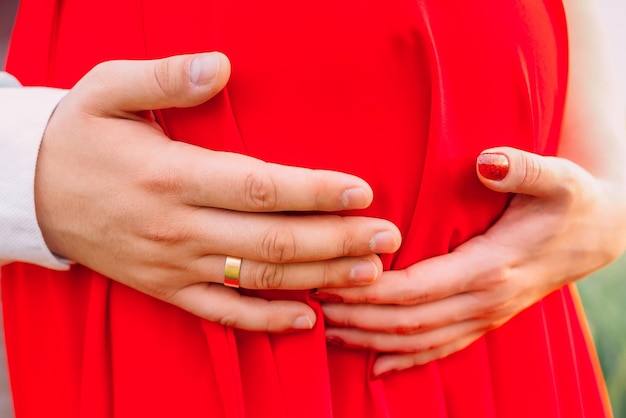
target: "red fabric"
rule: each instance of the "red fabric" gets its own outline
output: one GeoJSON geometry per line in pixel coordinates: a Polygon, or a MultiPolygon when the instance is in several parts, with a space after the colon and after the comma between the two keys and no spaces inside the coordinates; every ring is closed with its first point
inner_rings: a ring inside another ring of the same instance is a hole
{"type": "MultiPolygon", "coordinates": [[[[417,0],[334,1],[299,2],[271,0],[145,2],[138,0],[22,0],[7,67],[26,83],[70,87],[98,61],[120,58],[147,58],[214,49],[223,51],[232,59],[233,75],[226,94],[193,110],[164,110],[162,122],[173,137],[207,147],[242,152],[270,161],[351,172],[370,181],[376,197],[372,207],[359,213],[391,219],[401,230],[405,240],[399,253],[383,258],[386,268],[399,269],[431,256],[443,254],[490,226],[504,209],[508,198],[482,188],[474,173],[475,156],[484,148],[504,144],[548,154],[556,151],[566,84],[567,42],[563,8],[558,0],[417,0]]],[[[464,350],[445,359],[378,379],[371,379],[371,352],[326,347],[322,321],[310,332],[282,335],[242,332],[203,321],[165,303],[154,300],[77,265],[68,274],[15,263],[1,271],[8,353],[17,418],[44,417],[333,417],[595,417],[609,415],[592,347],[568,287],[558,291],[464,350]]],[[[264,292],[265,297],[299,298],[319,308],[304,292],[264,292]]]]}

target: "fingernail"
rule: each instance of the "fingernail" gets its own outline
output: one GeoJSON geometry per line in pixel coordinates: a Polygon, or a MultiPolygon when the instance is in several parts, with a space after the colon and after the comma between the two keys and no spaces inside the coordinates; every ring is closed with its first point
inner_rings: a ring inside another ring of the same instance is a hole
{"type": "Polygon", "coordinates": [[[374,281],[378,276],[378,268],[375,263],[369,260],[362,260],[352,267],[350,274],[350,278],[353,282],[362,283],[368,283],[374,281]]]}
{"type": "Polygon", "coordinates": [[[370,202],[370,198],[368,193],[364,189],[360,188],[353,188],[345,191],[342,195],[341,204],[343,208],[362,208],[366,207],[370,202]]]}
{"type": "Polygon", "coordinates": [[[343,303],[343,298],[339,295],[323,292],[322,292],[317,291],[313,293],[312,292],[311,297],[317,300],[322,302],[335,303],[343,303]]]}
{"type": "Polygon", "coordinates": [[[397,243],[396,236],[392,233],[388,231],[376,233],[370,241],[370,250],[376,253],[386,253],[395,251],[397,247],[397,243]]]}
{"type": "Polygon", "coordinates": [[[373,371],[372,374],[372,379],[381,379],[389,375],[390,375],[396,371],[395,369],[391,369],[393,370],[389,370],[381,372],[377,374],[376,375],[373,371]]]}
{"type": "Polygon", "coordinates": [[[326,336],[326,340],[327,344],[335,346],[345,346],[345,344],[344,340],[336,336],[326,336]]]}
{"type": "Polygon", "coordinates": [[[313,328],[313,323],[309,317],[305,316],[300,316],[294,321],[293,326],[294,329],[309,330],[313,328]]]}
{"type": "Polygon", "coordinates": [[[496,153],[484,153],[479,155],[477,159],[478,171],[484,177],[490,180],[499,181],[505,178],[509,170],[509,160],[505,155],[496,153]]]}
{"type": "Polygon", "coordinates": [[[206,85],[214,81],[217,77],[220,65],[220,60],[217,54],[213,53],[200,55],[192,60],[189,71],[190,82],[194,85],[199,86],[206,85]]]}

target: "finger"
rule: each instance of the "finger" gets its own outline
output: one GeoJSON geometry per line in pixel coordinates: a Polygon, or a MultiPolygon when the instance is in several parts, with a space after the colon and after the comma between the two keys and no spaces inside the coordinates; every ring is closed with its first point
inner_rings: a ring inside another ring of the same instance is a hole
{"type": "Polygon", "coordinates": [[[392,223],[382,219],[359,217],[342,217],[335,215],[294,216],[273,214],[255,214],[211,209],[183,211],[165,219],[155,218],[141,220],[145,223],[137,232],[146,251],[168,251],[164,256],[177,252],[182,253],[181,264],[206,255],[218,254],[271,263],[285,263],[326,260],[348,256],[358,256],[395,252],[398,248],[402,239],[398,230],[392,223]]]}
{"type": "Polygon", "coordinates": [[[153,235],[162,241],[185,242],[189,245],[195,243],[197,252],[204,254],[222,254],[271,263],[282,263],[323,260],[347,256],[360,256],[375,253],[391,253],[397,250],[401,241],[401,236],[395,225],[383,219],[329,215],[292,216],[284,215],[263,215],[226,211],[212,211],[204,216],[189,217],[186,229],[188,235],[161,227],[155,227],[155,231],[148,233],[148,239],[153,235]]]}
{"type": "Polygon", "coordinates": [[[327,327],[326,332],[327,340],[332,343],[339,344],[349,347],[362,348],[383,352],[408,353],[418,353],[433,350],[469,335],[484,330],[485,325],[484,321],[475,320],[456,323],[422,333],[407,335],[393,334],[382,332],[375,332],[351,328],[327,327]]]}
{"type": "Polygon", "coordinates": [[[328,286],[345,286],[366,285],[378,279],[382,270],[382,263],[376,254],[361,258],[343,258],[330,261],[303,263],[273,264],[245,261],[241,274],[241,287],[251,289],[282,289],[299,290],[315,288],[321,285],[328,286]]]}
{"type": "MultiPolygon", "coordinates": [[[[378,279],[382,271],[382,263],[375,254],[359,258],[349,257],[325,261],[320,261],[305,263],[298,263],[276,264],[259,262],[248,259],[242,259],[239,274],[239,287],[247,289],[269,289],[306,290],[320,286],[345,286],[366,285],[378,279]]],[[[189,282],[207,281],[220,284],[224,282],[225,270],[225,256],[206,256],[190,267],[189,282]]]]}
{"type": "Polygon", "coordinates": [[[411,306],[445,299],[460,294],[487,289],[495,283],[506,281],[508,277],[503,277],[508,270],[501,267],[513,255],[509,255],[506,248],[502,248],[499,257],[491,257],[494,252],[493,247],[485,248],[485,238],[477,237],[460,246],[451,253],[427,259],[417,263],[404,270],[384,271],[381,278],[370,286],[361,288],[319,289],[314,297],[323,298],[330,295],[330,299],[339,299],[346,303],[364,303],[382,305],[386,304],[411,306]]]}
{"type": "Polygon", "coordinates": [[[269,301],[264,299],[241,295],[236,291],[220,285],[213,284],[199,283],[180,290],[168,301],[194,314],[209,321],[240,329],[265,332],[277,332],[303,330],[311,329],[316,321],[316,316],[312,309],[304,303],[293,301],[269,301]]]}
{"type": "Polygon", "coordinates": [[[409,307],[393,305],[386,305],[331,303],[322,303],[322,308],[326,322],[338,327],[357,328],[370,331],[392,333],[403,335],[409,335],[426,331],[479,317],[482,313],[487,311],[488,307],[482,306],[479,298],[475,294],[465,293],[434,302],[409,307]]]}
{"type": "Polygon", "coordinates": [[[82,79],[77,86],[81,91],[85,91],[90,98],[94,114],[118,114],[125,111],[132,112],[177,107],[190,107],[200,104],[217,94],[225,85],[230,75],[230,64],[225,55],[217,52],[175,56],[156,60],[110,61],[99,64],[82,79]]]}
{"type": "Polygon", "coordinates": [[[484,332],[475,332],[467,335],[448,344],[433,349],[418,353],[398,354],[383,354],[376,359],[373,365],[373,369],[372,374],[376,377],[380,377],[391,372],[403,370],[416,366],[426,364],[430,362],[444,358],[461,350],[467,347],[482,336],[484,332]]]}
{"type": "Polygon", "coordinates": [[[495,191],[517,193],[540,197],[552,197],[576,196],[583,185],[589,183],[582,178],[589,176],[583,169],[567,160],[555,157],[547,157],[508,147],[500,147],[483,151],[477,158],[477,173],[480,180],[488,187],[495,191]]]}
{"type": "Polygon", "coordinates": [[[371,204],[373,194],[369,185],[360,178],[348,174],[324,170],[318,170],[267,163],[254,158],[238,154],[212,151],[172,141],[164,150],[163,160],[165,164],[162,169],[166,176],[152,176],[155,181],[164,181],[167,187],[186,204],[201,206],[210,206],[243,211],[330,211],[365,208],[371,204]]]}

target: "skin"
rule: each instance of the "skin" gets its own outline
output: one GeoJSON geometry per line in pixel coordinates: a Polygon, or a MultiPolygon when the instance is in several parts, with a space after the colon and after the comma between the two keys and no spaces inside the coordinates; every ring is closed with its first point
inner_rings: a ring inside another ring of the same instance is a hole
{"type": "Polygon", "coordinates": [[[511,204],[497,223],[482,235],[468,241],[450,253],[415,264],[405,270],[385,272],[380,279],[369,287],[344,289],[320,289],[345,303],[324,303],[323,307],[330,342],[376,350],[382,353],[374,364],[373,375],[379,375],[440,359],[466,347],[489,331],[500,326],[520,312],[556,290],[586,276],[616,259],[626,248],[626,173],[622,159],[626,152],[626,133],[623,107],[618,98],[597,12],[588,0],[564,0],[570,35],[570,75],[561,144],[557,157],[545,157],[505,147],[484,151],[506,155],[510,163],[509,173],[500,181],[492,181],[476,173],[486,187],[499,192],[515,194],[511,204]]]}
{"type": "Polygon", "coordinates": [[[364,181],[348,174],[273,165],[242,155],[208,150],[168,139],[154,121],[150,109],[195,106],[211,98],[225,86],[230,73],[229,60],[219,52],[175,57],[152,61],[112,61],[97,66],[80,81],[59,104],[49,122],[38,157],[35,180],[36,215],[46,243],[54,253],[77,262],[140,291],[173,304],[209,320],[244,329],[275,332],[311,328],[317,319],[311,307],[296,301],[272,301],[240,295],[236,290],[223,286],[225,254],[242,258],[241,287],[252,289],[296,289],[366,285],[380,278],[383,266],[376,254],[396,251],[402,241],[398,229],[387,220],[329,215],[295,217],[275,213],[281,211],[334,211],[367,207],[372,201],[372,191],[364,181]]]}
{"type": "Polygon", "coordinates": [[[217,75],[199,84],[192,70],[193,55],[146,62],[109,62],[95,68],[63,100],[50,121],[39,156],[35,188],[38,218],[48,246],[56,253],[76,261],[143,292],[172,303],[202,317],[236,327],[273,332],[310,328],[316,319],[311,309],[300,303],[249,298],[221,285],[225,254],[243,257],[242,288],[316,289],[343,297],[344,303],[324,303],[328,339],[381,352],[372,372],[377,375],[422,364],[458,351],[555,290],[582,277],[614,260],[626,248],[626,214],[625,172],[618,157],[625,153],[623,109],[617,100],[590,5],[584,0],[565,0],[571,35],[571,74],[561,149],[557,158],[542,157],[506,147],[486,151],[507,155],[511,167],[504,180],[490,181],[477,174],[487,188],[516,195],[502,218],[486,233],[463,244],[451,253],[415,264],[405,270],[382,273],[376,253],[394,252],[401,242],[397,229],[383,220],[329,216],[283,218],[274,211],[330,211],[366,207],[372,199],[370,188],[361,180],[342,174],[271,165],[240,155],[213,152],[167,139],[145,110],[176,106],[193,106],[211,98],[228,81],[228,61],[220,54],[217,75]],[[358,284],[351,271],[362,260],[377,267],[358,284]],[[311,230],[320,232],[310,240],[311,230]],[[86,137],[77,132],[95,133],[86,137]]]}

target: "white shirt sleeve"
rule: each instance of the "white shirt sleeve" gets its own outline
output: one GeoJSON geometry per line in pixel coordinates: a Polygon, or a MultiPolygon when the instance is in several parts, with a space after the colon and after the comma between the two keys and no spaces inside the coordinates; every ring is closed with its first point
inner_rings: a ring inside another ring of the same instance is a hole
{"type": "Polygon", "coordinates": [[[36,218],[34,195],[34,182],[36,163],[40,145],[48,120],[60,100],[68,92],[65,90],[41,87],[19,87],[19,83],[8,74],[0,72],[0,265],[15,261],[21,261],[59,270],[69,269],[70,262],[52,254],[46,245],[36,218]]]}

